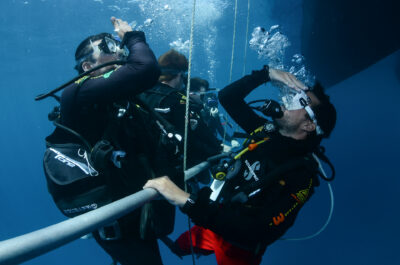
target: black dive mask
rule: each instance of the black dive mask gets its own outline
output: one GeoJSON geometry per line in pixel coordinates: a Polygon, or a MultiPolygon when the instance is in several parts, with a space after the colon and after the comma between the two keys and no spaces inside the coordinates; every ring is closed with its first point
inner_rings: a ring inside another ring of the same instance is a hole
{"type": "Polygon", "coordinates": [[[252,105],[252,104],[260,102],[264,102],[264,104],[260,106],[254,106],[256,107],[250,106],[250,107],[261,112],[266,116],[270,117],[273,119],[277,119],[283,117],[283,112],[279,103],[273,100],[267,99],[263,100],[257,100],[249,102],[248,105],[252,105]]]}
{"type": "Polygon", "coordinates": [[[120,47],[121,42],[120,41],[115,39],[111,34],[110,34],[103,37],[99,45],[98,46],[101,51],[108,54],[112,54],[117,52],[120,47]]]}

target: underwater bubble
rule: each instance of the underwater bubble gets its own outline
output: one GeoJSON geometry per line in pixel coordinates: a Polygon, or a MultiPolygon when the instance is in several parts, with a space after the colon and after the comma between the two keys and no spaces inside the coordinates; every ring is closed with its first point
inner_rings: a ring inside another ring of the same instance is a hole
{"type": "Polygon", "coordinates": [[[114,5],[109,5],[108,8],[113,11],[116,12],[121,10],[122,9],[118,6],[114,5]]]}
{"type": "Polygon", "coordinates": [[[271,26],[269,31],[272,31],[280,27],[278,26],[280,25],[274,25],[272,26],[271,26]]]}
{"type": "MultiPolygon", "coordinates": [[[[157,23],[157,27],[150,27],[146,28],[146,34],[149,39],[154,39],[167,42],[171,47],[184,53],[188,52],[189,48],[189,42],[185,40],[190,36],[192,13],[193,6],[192,1],[182,0],[167,1],[163,0],[128,0],[131,5],[131,9],[136,8],[143,18],[149,18],[153,20],[153,24],[157,23]]],[[[215,53],[215,44],[217,39],[218,33],[216,25],[218,21],[223,17],[225,10],[231,6],[231,1],[225,0],[203,0],[196,3],[196,33],[195,42],[199,49],[199,55],[204,57],[207,62],[209,68],[214,72],[217,64],[215,53]]],[[[215,78],[210,73],[209,78],[215,78]]]]}
{"type": "Polygon", "coordinates": [[[270,67],[289,72],[293,74],[298,79],[308,86],[312,86],[315,81],[315,77],[306,69],[304,56],[300,54],[294,54],[290,61],[292,65],[288,66],[284,64],[286,48],[291,45],[287,36],[279,31],[279,25],[272,25],[268,31],[261,27],[254,28],[251,39],[249,42],[251,49],[255,50],[258,54],[259,59],[264,59],[270,67]]]}
{"type": "Polygon", "coordinates": [[[249,42],[250,48],[254,50],[258,53],[258,57],[267,60],[269,65],[272,67],[280,69],[283,68],[283,62],[286,48],[290,46],[290,43],[287,36],[278,31],[279,25],[272,25],[268,31],[261,27],[257,27],[253,30],[251,39],[249,42]]]}
{"type": "Polygon", "coordinates": [[[146,26],[146,27],[151,25],[153,22],[153,20],[149,18],[144,21],[144,26],[146,26]]]}
{"type": "Polygon", "coordinates": [[[170,43],[169,46],[174,49],[182,53],[188,54],[189,52],[190,46],[190,42],[191,41],[187,40],[183,42],[181,38],[179,38],[179,39],[170,43]]]}
{"type": "Polygon", "coordinates": [[[291,62],[292,61],[294,63],[299,64],[303,63],[304,59],[304,56],[300,54],[297,54],[293,55],[291,62]]]}
{"type": "Polygon", "coordinates": [[[137,25],[137,22],[135,21],[133,21],[129,23],[129,27],[130,25],[133,30],[137,25]]]}
{"type": "Polygon", "coordinates": [[[295,64],[293,65],[289,68],[289,72],[293,74],[298,79],[308,86],[313,86],[315,82],[315,76],[314,76],[306,69],[305,62],[305,57],[300,54],[296,54],[292,56],[291,62],[295,64]]]}

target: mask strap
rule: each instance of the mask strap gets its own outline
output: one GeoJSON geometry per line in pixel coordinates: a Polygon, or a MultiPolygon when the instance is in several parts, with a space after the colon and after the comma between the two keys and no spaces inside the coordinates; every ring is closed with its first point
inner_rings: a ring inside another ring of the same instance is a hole
{"type": "Polygon", "coordinates": [[[93,51],[90,53],[84,56],[80,59],[76,61],[76,67],[80,65],[81,63],[85,61],[91,56],[95,53],[97,52],[99,53],[101,52],[98,46],[95,46],[91,40],[90,41],[90,46],[92,47],[93,51]]]}
{"type": "Polygon", "coordinates": [[[309,105],[305,106],[304,108],[308,114],[310,118],[316,126],[316,131],[317,135],[322,135],[323,133],[323,131],[318,124],[314,113],[309,105]]]}

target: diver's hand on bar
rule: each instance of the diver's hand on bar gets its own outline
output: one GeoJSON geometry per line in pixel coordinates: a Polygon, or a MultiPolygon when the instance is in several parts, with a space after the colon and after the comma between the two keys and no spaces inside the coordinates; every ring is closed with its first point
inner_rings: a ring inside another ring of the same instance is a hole
{"type": "Polygon", "coordinates": [[[149,180],[147,182],[144,186],[143,189],[150,188],[152,188],[156,190],[166,199],[172,204],[181,207],[185,204],[190,195],[191,194],[187,193],[181,189],[172,182],[167,176],[162,176],[164,177],[161,177],[149,180]]]}
{"type": "Polygon", "coordinates": [[[271,80],[272,81],[280,83],[298,91],[303,90],[308,90],[308,87],[306,86],[293,75],[293,74],[279,70],[270,68],[269,71],[269,76],[271,80]]]}
{"type": "Polygon", "coordinates": [[[128,32],[133,31],[131,26],[127,22],[120,19],[114,18],[116,17],[111,17],[111,21],[114,27],[114,31],[117,32],[117,33],[121,40],[123,40],[124,37],[126,32],[128,32]]]}

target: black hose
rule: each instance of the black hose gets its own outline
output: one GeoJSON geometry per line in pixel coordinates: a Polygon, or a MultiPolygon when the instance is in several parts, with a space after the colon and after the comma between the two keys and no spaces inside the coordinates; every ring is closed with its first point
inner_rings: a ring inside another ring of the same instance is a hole
{"type": "Polygon", "coordinates": [[[223,158],[229,157],[231,156],[233,152],[227,152],[220,154],[207,158],[206,161],[210,163],[214,163],[214,162],[218,161],[223,158]]]}
{"type": "Polygon", "coordinates": [[[35,97],[35,101],[38,101],[46,98],[58,92],[74,82],[87,75],[97,70],[110,65],[116,65],[114,64],[121,65],[122,65],[126,63],[126,61],[124,60],[116,60],[118,61],[113,61],[105,63],[95,67],[94,68],[79,75],[66,83],[55,89],[54,89],[47,93],[43,94],[41,94],[35,97]]]}
{"type": "Polygon", "coordinates": [[[52,123],[57,127],[66,131],[78,138],[84,145],[87,149],[88,152],[91,152],[92,148],[92,147],[89,142],[78,133],[71,129],[55,121],[52,123]]]}
{"type": "Polygon", "coordinates": [[[260,102],[264,102],[267,100],[263,99],[259,99],[261,100],[254,100],[247,103],[247,105],[249,105],[260,102]]]}

